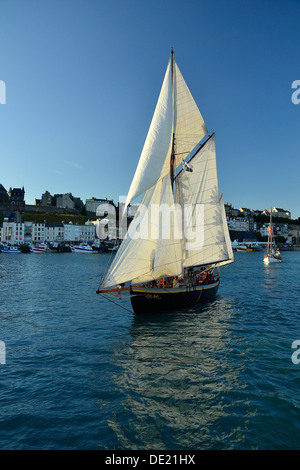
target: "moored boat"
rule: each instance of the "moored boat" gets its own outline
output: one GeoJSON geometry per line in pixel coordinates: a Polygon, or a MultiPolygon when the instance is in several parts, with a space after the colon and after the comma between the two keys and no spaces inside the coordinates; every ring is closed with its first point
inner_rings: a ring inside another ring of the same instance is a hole
{"type": "Polygon", "coordinates": [[[236,251],[247,252],[254,252],[255,250],[254,248],[250,246],[244,245],[240,244],[242,245],[237,245],[236,247],[236,251]]]}
{"type": "Polygon", "coordinates": [[[86,243],[81,243],[78,245],[76,245],[72,247],[72,251],[75,253],[96,253],[90,245],[86,243]]]}
{"type": "Polygon", "coordinates": [[[15,246],[11,245],[3,244],[4,245],[0,245],[0,252],[3,253],[8,253],[12,254],[17,253],[21,253],[21,251],[20,247],[15,246]]]}
{"type": "Polygon", "coordinates": [[[43,243],[40,243],[40,244],[32,246],[32,253],[45,253],[50,252],[50,250],[47,244],[43,243]]]}

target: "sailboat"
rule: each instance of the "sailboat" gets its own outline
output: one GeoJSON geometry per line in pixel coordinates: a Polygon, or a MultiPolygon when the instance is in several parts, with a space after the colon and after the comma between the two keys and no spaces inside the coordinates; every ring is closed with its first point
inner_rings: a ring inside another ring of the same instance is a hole
{"type": "Polygon", "coordinates": [[[127,197],[124,212],[132,200],[143,194],[143,198],[113,261],[108,270],[101,280],[97,294],[113,294],[129,293],[133,310],[136,314],[174,311],[214,299],[220,283],[219,268],[234,261],[225,212],[223,198],[219,193],[216,163],[215,133],[208,133],[204,120],[190,92],[174,58],[174,54],[172,50],[155,110],[139,161],[127,197]]]}
{"type": "Polygon", "coordinates": [[[270,223],[268,229],[268,240],[267,251],[264,256],[264,260],[263,260],[265,264],[275,263],[279,263],[283,261],[279,251],[278,249],[274,249],[273,244],[273,237],[272,216],[272,209],[271,207],[270,216],[270,223]]]}

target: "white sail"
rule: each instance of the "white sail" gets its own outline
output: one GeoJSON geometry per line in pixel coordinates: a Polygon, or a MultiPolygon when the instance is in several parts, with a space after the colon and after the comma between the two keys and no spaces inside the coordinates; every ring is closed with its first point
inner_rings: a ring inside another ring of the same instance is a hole
{"type": "Polygon", "coordinates": [[[175,156],[175,169],[182,163],[182,158],[186,158],[187,156],[204,137],[207,133],[207,129],[202,116],[191,94],[177,65],[174,60],[174,124],[175,144],[174,148],[175,156]]]}
{"type": "Polygon", "coordinates": [[[134,177],[130,187],[126,202],[126,206],[135,198],[153,186],[159,179],[169,172],[169,162],[171,151],[173,120],[172,85],[171,63],[169,62],[157,104],[147,136],[144,145],[134,177]],[[165,165],[166,160],[168,160],[168,164],[165,165]]]}
{"type": "Polygon", "coordinates": [[[223,210],[220,204],[216,163],[215,140],[214,134],[192,160],[192,172],[182,171],[176,179],[176,192],[175,201],[179,203],[183,208],[185,213],[184,222],[184,230],[183,249],[184,255],[183,266],[185,267],[209,264],[228,260],[229,256],[227,247],[227,243],[224,231],[223,216],[223,210]]]}
{"type": "Polygon", "coordinates": [[[181,235],[176,211],[173,210],[174,206],[174,201],[169,174],[164,178],[159,180],[158,183],[147,191],[131,224],[127,233],[127,237],[123,241],[107,274],[101,284],[102,289],[129,281],[136,283],[144,282],[158,278],[162,276],[172,276],[180,274],[182,270],[181,235]]]}
{"type": "Polygon", "coordinates": [[[224,204],[223,195],[220,198],[220,204],[222,212],[223,227],[223,231],[225,236],[226,246],[228,257],[228,259],[221,262],[217,263],[217,266],[221,266],[234,262],[234,258],[231,241],[229,233],[224,204]]]}
{"type": "MultiPolygon", "coordinates": [[[[182,214],[181,207],[175,204],[171,183],[169,175],[167,175],[162,181],[162,188],[160,205],[155,208],[152,206],[151,211],[155,210],[154,220],[157,221],[159,230],[157,243],[154,260],[154,267],[152,275],[154,279],[164,276],[175,276],[181,274],[183,269],[182,262],[182,245],[181,241],[182,237],[181,222],[182,214]]],[[[135,281],[138,282],[143,282],[146,280],[141,277],[135,281]]]]}

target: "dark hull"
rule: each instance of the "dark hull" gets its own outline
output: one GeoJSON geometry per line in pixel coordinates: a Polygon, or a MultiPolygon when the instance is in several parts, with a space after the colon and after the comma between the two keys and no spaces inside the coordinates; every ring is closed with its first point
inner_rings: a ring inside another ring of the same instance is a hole
{"type": "Polygon", "coordinates": [[[141,288],[135,287],[131,287],[131,302],[133,310],[136,314],[151,313],[155,313],[180,310],[195,305],[211,301],[216,295],[219,285],[219,280],[217,282],[189,289],[184,288],[176,289],[141,288]]]}

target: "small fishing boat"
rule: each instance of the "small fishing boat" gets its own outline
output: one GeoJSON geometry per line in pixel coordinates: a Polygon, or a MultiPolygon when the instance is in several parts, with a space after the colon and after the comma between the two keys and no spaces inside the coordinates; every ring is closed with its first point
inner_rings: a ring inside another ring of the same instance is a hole
{"type": "Polygon", "coordinates": [[[8,245],[4,244],[5,245],[0,245],[0,252],[3,253],[8,253],[12,254],[17,253],[21,253],[21,249],[19,247],[15,246],[8,245]]]}
{"type": "Polygon", "coordinates": [[[47,244],[43,243],[40,243],[40,244],[32,246],[32,253],[43,253],[50,252],[50,250],[47,244]]]}
{"type": "Polygon", "coordinates": [[[237,245],[236,247],[236,251],[239,252],[239,251],[244,252],[253,252],[256,250],[252,247],[247,245],[240,244],[242,245],[237,245]]]}

